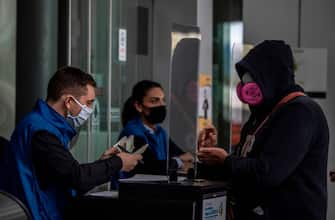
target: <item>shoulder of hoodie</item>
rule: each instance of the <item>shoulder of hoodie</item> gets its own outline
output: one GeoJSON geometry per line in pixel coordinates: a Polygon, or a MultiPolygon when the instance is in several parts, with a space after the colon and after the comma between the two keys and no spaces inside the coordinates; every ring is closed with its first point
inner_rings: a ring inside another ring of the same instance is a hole
{"type": "Polygon", "coordinates": [[[286,103],[282,106],[277,109],[272,116],[274,119],[276,116],[281,117],[279,116],[283,114],[287,114],[291,113],[286,110],[290,109],[292,113],[292,121],[296,117],[302,116],[306,116],[306,113],[309,117],[305,119],[308,120],[313,120],[315,123],[316,119],[318,121],[324,118],[325,120],[325,116],[323,111],[318,103],[317,103],[311,98],[307,96],[300,96],[286,103]]]}

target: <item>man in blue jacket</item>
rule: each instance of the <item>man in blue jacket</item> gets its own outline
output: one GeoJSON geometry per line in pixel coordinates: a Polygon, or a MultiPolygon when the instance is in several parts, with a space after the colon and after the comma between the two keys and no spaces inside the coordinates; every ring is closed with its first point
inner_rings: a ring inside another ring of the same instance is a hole
{"type": "Polygon", "coordinates": [[[242,129],[240,142],[234,149],[233,153],[229,154],[222,148],[215,147],[216,133],[214,129],[208,130],[200,135],[199,159],[210,167],[204,174],[221,179],[230,180],[231,184],[230,210],[233,210],[234,219],[243,220],[260,220],[264,219],[279,220],[295,220],[299,219],[310,220],[325,220],[327,207],[327,164],[329,137],[329,132],[326,119],[319,105],[306,95],[301,87],[296,84],[294,78],[294,65],[292,53],[290,47],[282,41],[264,41],[251,50],[241,61],[236,64],[236,69],[241,81],[237,88],[237,94],[241,101],[249,105],[251,115],[242,129]]]}
{"type": "Polygon", "coordinates": [[[83,125],[90,116],[93,110],[92,108],[95,97],[95,91],[96,83],[90,75],[76,68],[66,67],[57,71],[49,81],[46,101],[38,100],[32,112],[27,115],[16,127],[11,137],[10,146],[6,154],[8,169],[9,186],[7,186],[7,190],[15,195],[27,205],[31,212],[34,220],[57,220],[63,218],[65,208],[69,199],[73,196],[87,191],[95,186],[109,181],[112,176],[121,170],[126,171],[132,170],[142,156],[116,152],[113,147],[106,151],[98,161],[92,163],[80,164],[75,160],[69,150],[70,141],[77,134],[76,129],[83,125]]]}

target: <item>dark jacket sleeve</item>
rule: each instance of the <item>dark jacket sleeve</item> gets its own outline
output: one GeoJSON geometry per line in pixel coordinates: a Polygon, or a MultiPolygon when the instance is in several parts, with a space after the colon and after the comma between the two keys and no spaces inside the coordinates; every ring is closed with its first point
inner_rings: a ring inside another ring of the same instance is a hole
{"type": "Polygon", "coordinates": [[[32,154],[33,164],[35,168],[39,182],[42,188],[47,186],[51,183],[56,183],[66,187],[70,187],[82,192],[88,191],[95,186],[102,184],[109,181],[112,175],[115,175],[122,167],[122,160],[117,156],[112,156],[111,158],[103,160],[99,160],[93,163],[81,164],[73,157],[69,150],[66,150],[59,140],[53,135],[45,131],[38,131],[33,135],[31,143],[32,145],[32,154]]]}
{"type": "MultiPolygon", "coordinates": [[[[268,131],[264,141],[263,141],[260,153],[254,157],[241,158],[233,155],[226,158],[224,165],[224,169],[231,178],[233,186],[239,193],[254,192],[263,192],[278,186],[290,176],[305,157],[309,150],[310,144],[312,140],[315,123],[312,112],[306,107],[300,104],[291,104],[286,106],[278,112],[268,126],[268,131]]],[[[255,144],[257,146],[257,137],[255,144]]]]}
{"type": "Polygon", "coordinates": [[[169,138],[169,150],[170,158],[175,157],[177,157],[185,153],[178,145],[176,145],[174,141],[169,138]]]}
{"type": "MultiPolygon", "coordinates": [[[[161,175],[166,174],[167,165],[167,161],[165,160],[157,160],[155,153],[149,146],[143,154],[142,154],[144,163],[139,163],[131,173],[133,174],[137,173],[148,174],[152,174],[161,175]]],[[[135,135],[134,140],[135,151],[146,143],[143,139],[135,135]]]]}

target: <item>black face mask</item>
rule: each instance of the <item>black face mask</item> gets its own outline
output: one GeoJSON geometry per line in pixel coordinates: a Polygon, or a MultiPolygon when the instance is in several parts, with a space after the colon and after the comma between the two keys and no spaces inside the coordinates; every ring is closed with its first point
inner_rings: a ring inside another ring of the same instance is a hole
{"type": "Polygon", "coordinates": [[[158,124],[163,122],[166,116],[167,112],[165,104],[160,106],[154,107],[147,107],[145,108],[149,109],[149,114],[147,115],[144,114],[144,117],[149,123],[154,124],[158,124]]]}

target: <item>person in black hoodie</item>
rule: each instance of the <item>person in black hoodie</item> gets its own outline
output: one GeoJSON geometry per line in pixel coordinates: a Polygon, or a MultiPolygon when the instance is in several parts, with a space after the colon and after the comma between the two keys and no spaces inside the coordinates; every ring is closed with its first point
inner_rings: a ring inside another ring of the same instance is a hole
{"type": "Polygon", "coordinates": [[[236,64],[236,69],[241,81],[238,87],[238,95],[241,100],[249,105],[251,113],[250,117],[242,129],[240,143],[234,147],[234,152],[229,154],[222,148],[216,146],[216,130],[213,128],[202,131],[199,137],[199,149],[198,156],[203,165],[199,174],[207,178],[213,178],[227,180],[231,183],[229,209],[228,215],[234,219],[251,220],[257,219],[286,220],[293,220],[302,219],[307,220],[326,219],[327,203],[327,162],[329,139],[329,131],[326,119],[319,105],[306,95],[301,87],[296,84],[294,78],[294,63],[291,48],[283,41],[264,41],[252,49],[241,61],[236,64]]]}

